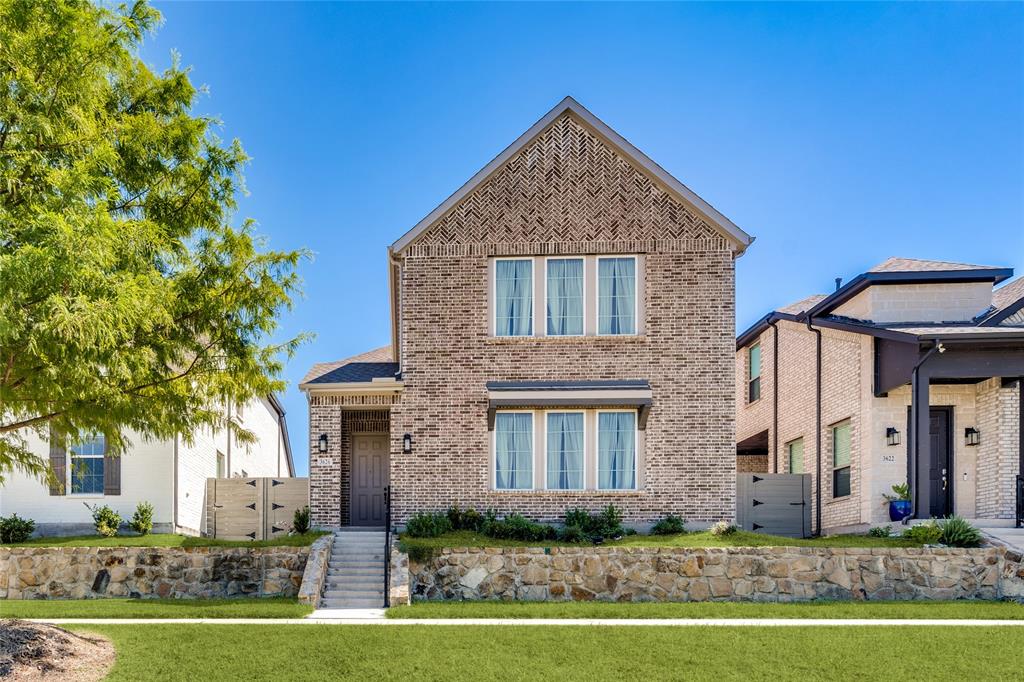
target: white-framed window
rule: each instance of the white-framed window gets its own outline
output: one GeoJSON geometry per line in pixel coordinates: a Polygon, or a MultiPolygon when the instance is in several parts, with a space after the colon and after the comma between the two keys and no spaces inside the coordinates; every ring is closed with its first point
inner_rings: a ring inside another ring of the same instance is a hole
{"type": "Polygon", "coordinates": [[[502,411],[495,414],[494,436],[494,487],[498,490],[528,490],[533,488],[534,428],[534,415],[532,411],[502,411]]]}
{"type": "Polygon", "coordinates": [[[831,427],[832,439],[833,477],[833,498],[848,497],[851,493],[851,462],[852,428],[850,420],[846,420],[831,427]]]}
{"type": "Polygon", "coordinates": [[[545,258],[545,305],[546,335],[551,336],[583,336],[585,328],[585,260],[581,258],[551,258],[545,258]]]}
{"type": "Polygon", "coordinates": [[[585,424],[585,413],[581,411],[547,411],[545,415],[546,436],[545,441],[546,465],[546,488],[550,490],[580,490],[585,488],[585,453],[586,449],[585,424]]]}
{"type": "Polygon", "coordinates": [[[637,325],[638,294],[637,279],[637,260],[635,256],[610,256],[597,258],[597,335],[636,335],[637,325]]]}
{"type": "Polygon", "coordinates": [[[226,457],[224,453],[218,450],[216,453],[216,478],[225,478],[227,473],[226,470],[226,457]]]}
{"type": "Polygon", "coordinates": [[[534,335],[533,314],[534,285],[533,280],[533,258],[499,258],[494,261],[494,336],[530,336],[534,335]]]}
{"type": "Polygon", "coordinates": [[[602,410],[597,412],[597,488],[605,490],[627,490],[636,488],[637,435],[637,411],[602,410]]]}
{"type": "Polygon", "coordinates": [[[804,442],[802,437],[785,444],[788,458],[789,473],[796,474],[800,474],[804,473],[804,442]]]}
{"type": "Polygon", "coordinates": [[[70,484],[70,494],[93,495],[102,495],[104,491],[104,457],[106,453],[106,443],[104,434],[84,435],[68,447],[70,484]]]}

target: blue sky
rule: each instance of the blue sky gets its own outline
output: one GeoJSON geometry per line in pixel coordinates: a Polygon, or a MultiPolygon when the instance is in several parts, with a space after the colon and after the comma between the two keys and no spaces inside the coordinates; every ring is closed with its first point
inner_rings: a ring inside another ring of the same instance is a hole
{"type": "Polygon", "coordinates": [[[254,217],[273,248],[309,247],[316,258],[302,267],[306,296],[283,321],[282,335],[312,330],[318,336],[289,363],[285,401],[299,473],[306,474],[307,412],[296,384],[311,363],[354,355],[389,342],[385,249],[568,93],[758,240],[737,263],[737,326],[742,329],[773,307],[832,288],[835,276],[850,277],[891,255],[1024,267],[1024,4],[497,4],[157,3],[166,23],[144,46],[143,58],[158,69],[168,65],[172,48],[193,68],[193,80],[210,88],[196,109],[224,120],[223,138],[238,137],[253,158],[238,218],[254,217]]]}

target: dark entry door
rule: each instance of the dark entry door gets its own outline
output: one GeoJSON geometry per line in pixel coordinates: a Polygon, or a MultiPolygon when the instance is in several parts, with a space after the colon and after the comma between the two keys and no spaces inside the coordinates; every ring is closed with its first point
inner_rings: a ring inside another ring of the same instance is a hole
{"type": "Polygon", "coordinates": [[[356,526],[384,526],[386,522],[385,515],[385,488],[388,484],[389,474],[389,440],[387,435],[358,435],[353,437],[353,461],[350,524],[356,526]]]}
{"type": "Polygon", "coordinates": [[[952,513],[952,484],[953,480],[952,455],[950,444],[950,412],[947,408],[934,409],[930,409],[930,426],[929,431],[931,459],[929,469],[930,501],[930,513],[932,517],[944,517],[952,513]]]}

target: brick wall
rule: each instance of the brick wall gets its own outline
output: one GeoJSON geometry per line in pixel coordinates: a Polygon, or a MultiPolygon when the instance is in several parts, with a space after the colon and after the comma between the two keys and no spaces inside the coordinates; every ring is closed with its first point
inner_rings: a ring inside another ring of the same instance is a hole
{"type": "MultiPolygon", "coordinates": [[[[1020,445],[1019,436],[1020,423],[1019,400],[1019,388],[1015,385],[1003,387],[999,378],[989,380],[978,386],[977,397],[978,430],[981,434],[981,441],[977,448],[977,474],[978,486],[977,501],[978,513],[981,517],[1010,519],[1014,517],[1015,507],[1015,478],[1019,468],[1018,454],[1020,445]]],[[[953,434],[962,440],[962,430],[953,434]]]]}
{"type": "Polygon", "coordinates": [[[395,491],[393,515],[400,522],[416,511],[443,509],[452,504],[520,512],[539,519],[559,519],[570,505],[596,509],[611,502],[623,508],[628,522],[648,522],[672,511],[696,522],[734,518],[735,468],[733,359],[734,267],[731,245],[700,216],[639,171],[569,114],[560,119],[401,253],[401,357],[405,391],[392,410],[391,483],[395,491]],[[626,492],[496,492],[489,481],[491,451],[485,383],[491,380],[544,380],[647,379],[651,384],[654,402],[643,438],[642,490],[626,492]],[[644,254],[643,334],[635,337],[495,338],[488,335],[488,262],[490,256],[566,254],[644,254]],[[414,453],[401,455],[401,436],[413,434],[414,453]]]}
{"type": "Polygon", "coordinates": [[[768,473],[769,469],[769,459],[768,455],[745,455],[736,457],[737,473],[768,473]]]}

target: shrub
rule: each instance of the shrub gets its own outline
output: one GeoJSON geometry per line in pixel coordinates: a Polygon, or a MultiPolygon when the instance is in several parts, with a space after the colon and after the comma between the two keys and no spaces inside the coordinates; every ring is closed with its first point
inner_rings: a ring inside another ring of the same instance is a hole
{"type": "Polygon", "coordinates": [[[97,533],[105,537],[112,537],[116,536],[122,521],[121,516],[107,505],[99,506],[98,505],[90,506],[87,503],[85,506],[90,509],[97,533]]]}
{"type": "Polygon", "coordinates": [[[496,516],[486,519],[482,529],[483,534],[499,539],[508,539],[526,541],[539,541],[555,539],[558,535],[557,531],[553,526],[533,522],[518,513],[511,513],[503,519],[497,519],[496,516]]]}
{"type": "Polygon", "coordinates": [[[585,509],[579,508],[571,508],[566,511],[565,518],[565,527],[574,526],[583,529],[587,529],[591,523],[591,516],[585,509]]]}
{"type": "Polygon", "coordinates": [[[618,538],[628,533],[621,525],[622,517],[621,511],[615,505],[610,504],[595,515],[592,515],[584,509],[577,508],[567,509],[565,516],[565,527],[577,527],[596,544],[603,541],[607,537],[618,538]]]}
{"type": "Polygon", "coordinates": [[[451,531],[451,524],[446,514],[438,512],[434,513],[423,512],[419,512],[410,517],[406,524],[406,533],[412,537],[421,537],[426,538],[437,537],[451,531]]]}
{"type": "Polygon", "coordinates": [[[979,530],[960,516],[954,516],[941,521],[938,525],[941,530],[941,536],[940,540],[943,544],[954,547],[978,547],[982,541],[982,536],[979,530]]]}
{"type": "Polygon", "coordinates": [[[655,523],[651,529],[651,535],[671,535],[685,533],[685,521],[681,518],[675,515],[669,514],[655,523]]]}
{"type": "Polygon", "coordinates": [[[933,519],[924,523],[912,526],[903,531],[902,538],[923,544],[936,544],[942,539],[942,530],[933,519]]]}
{"type": "Polygon", "coordinates": [[[589,539],[582,527],[578,525],[566,525],[559,533],[559,539],[564,542],[575,543],[581,543],[589,539]]]}
{"type": "Polygon", "coordinates": [[[872,537],[883,538],[887,538],[892,536],[892,530],[890,526],[881,526],[879,527],[873,527],[868,531],[868,535],[872,537]]]}
{"type": "Polygon", "coordinates": [[[472,508],[463,510],[456,505],[448,509],[447,516],[452,530],[461,530],[479,532],[483,522],[483,516],[478,512],[472,508]]]}
{"type": "Polygon", "coordinates": [[[602,510],[598,516],[599,524],[596,530],[598,530],[602,536],[616,538],[624,535],[624,530],[621,524],[622,518],[621,512],[614,504],[610,504],[602,510]]]}
{"type": "Polygon", "coordinates": [[[8,517],[0,517],[0,544],[7,544],[24,542],[31,536],[35,529],[35,524],[33,520],[21,518],[15,513],[8,517]]]}
{"type": "Polygon", "coordinates": [[[293,525],[292,529],[295,534],[303,534],[308,533],[311,527],[311,514],[309,506],[305,506],[295,510],[293,517],[293,525]]]}
{"type": "Polygon", "coordinates": [[[737,532],[737,527],[732,523],[723,520],[716,523],[709,529],[712,536],[719,537],[723,537],[731,535],[737,532]]]}
{"type": "Polygon", "coordinates": [[[153,514],[154,508],[152,504],[145,501],[139,503],[129,524],[130,528],[141,535],[147,535],[152,531],[153,525],[153,514]]]}
{"type": "Polygon", "coordinates": [[[883,493],[883,497],[888,501],[910,501],[911,499],[909,485],[910,484],[904,483],[892,485],[893,495],[883,493]]]}

